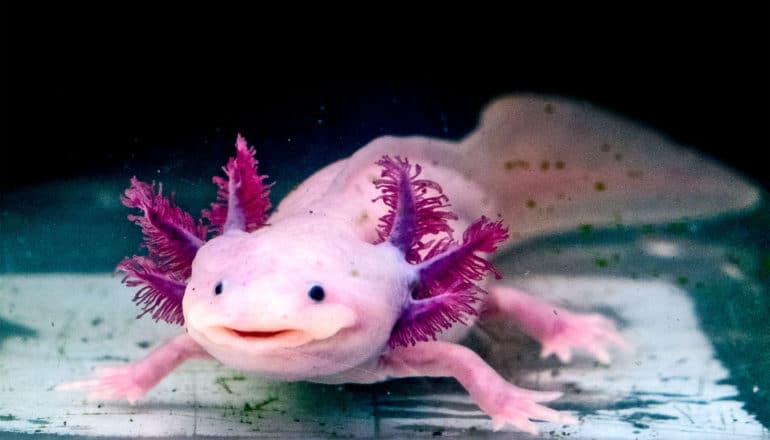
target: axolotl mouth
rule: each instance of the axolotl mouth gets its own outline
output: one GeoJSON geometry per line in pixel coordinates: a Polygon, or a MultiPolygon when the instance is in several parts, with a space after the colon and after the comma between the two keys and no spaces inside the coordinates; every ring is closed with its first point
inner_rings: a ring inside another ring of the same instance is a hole
{"type": "Polygon", "coordinates": [[[241,337],[248,338],[259,338],[257,339],[268,338],[283,335],[289,334],[297,332],[296,330],[289,330],[267,331],[244,331],[236,329],[226,329],[231,331],[241,337]]]}
{"type": "Polygon", "coordinates": [[[302,320],[282,317],[276,318],[238,315],[234,316],[213,314],[206,306],[194,305],[187,310],[187,329],[191,337],[217,358],[226,357],[228,352],[249,354],[256,356],[277,350],[300,347],[336,337],[346,330],[356,327],[359,323],[356,314],[351,308],[340,305],[329,305],[323,309],[315,308],[302,314],[302,320]]]}
{"type": "Polygon", "coordinates": [[[196,319],[199,315],[194,313],[189,323],[188,328],[195,339],[195,333],[216,345],[249,348],[249,351],[276,348],[287,348],[296,347],[313,342],[332,338],[344,330],[355,326],[358,321],[352,310],[343,306],[337,306],[328,314],[313,316],[306,316],[307,320],[299,321],[281,321],[263,322],[250,324],[244,320],[240,322],[230,322],[218,319],[202,323],[196,319]]]}
{"type": "MultiPolygon", "coordinates": [[[[362,340],[358,335],[362,325],[352,308],[334,304],[323,309],[316,307],[303,313],[301,317],[265,316],[214,314],[206,307],[191,307],[188,311],[187,329],[190,336],[212,357],[230,367],[257,373],[262,377],[279,380],[302,380],[311,377],[328,376],[349,368],[362,361],[355,356],[362,350],[350,343],[362,340]]],[[[365,341],[367,347],[372,345],[365,341]]]]}
{"type": "Polygon", "coordinates": [[[207,329],[206,334],[211,341],[217,343],[226,343],[233,344],[244,343],[254,346],[260,346],[265,348],[278,347],[296,347],[310,342],[319,338],[309,332],[297,329],[280,329],[274,330],[258,329],[239,329],[226,326],[215,326],[207,329]]]}

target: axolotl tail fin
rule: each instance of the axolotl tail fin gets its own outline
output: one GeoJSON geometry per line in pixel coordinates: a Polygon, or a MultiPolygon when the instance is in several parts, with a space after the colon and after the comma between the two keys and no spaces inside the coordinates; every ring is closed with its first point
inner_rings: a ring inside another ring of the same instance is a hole
{"type": "Polygon", "coordinates": [[[747,209],[756,204],[759,198],[759,190],[727,168],[706,157],[679,145],[657,132],[582,102],[533,96],[516,96],[495,100],[483,112],[479,127],[459,143],[462,173],[472,176],[493,198],[502,216],[511,227],[511,235],[520,239],[543,233],[570,230],[582,224],[604,226],[616,224],[633,225],[694,219],[747,209]]]}

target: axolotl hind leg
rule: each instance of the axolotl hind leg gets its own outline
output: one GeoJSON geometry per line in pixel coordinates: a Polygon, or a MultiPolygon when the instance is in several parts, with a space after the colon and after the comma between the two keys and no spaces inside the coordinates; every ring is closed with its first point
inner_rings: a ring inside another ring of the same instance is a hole
{"type": "Polygon", "coordinates": [[[139,400],[173,370],[188,359],[210,357],[195,341],[186,334],[172,338],[139,361],[123,366],[101,368],[96,370],[97,378],[66,383],[56,386],[56,390],[84,390],[89,392],[89,399],[127,399],[129,403],[133,404],[139,400]]]}
{"type": "Polygon", "coordinates": [[[534,338],[542,344],[541,357],[545,358],[554,353],[562,362],[570,362],[573,349],[585,350],[599,361],[606,364],[610,362],[609,348],[613,346],[626,350],[630,350],[630,344],[619,334],[613,321],[597,313],[583,314],[571,312],[548,302],[512,288],[497,285],[490,288],[482,318],[505,319],[512,319],[523,332],[534,338]]]}

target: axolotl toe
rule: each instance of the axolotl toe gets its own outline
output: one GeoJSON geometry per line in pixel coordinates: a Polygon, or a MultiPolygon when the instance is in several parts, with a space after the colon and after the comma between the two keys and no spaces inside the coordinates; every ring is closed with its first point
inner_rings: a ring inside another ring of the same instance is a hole
{"type": "Polygon", "coordinates": [[[225,177],[214,177],[219,196],[198,222],[162,194],[162,189],[134,178],[121,201],[139,212],[128,217],[143,229],[148,255],[126,258],[120,265],[126,285],[141,287],[134,297],[143,315],[185,326],[187,330],[131,365],[97,371],[97,378],[60,385],[59,389],[86,389],[96,398],[125,398],[135,403],[184,360],[204,357],[272,379],[329,383],[369,383],[410,376],[455,377],[499,429],[507,424],[526,432],[538,432],[533,419],[564,423],[575,422],[573,417],[539,404],[559,398],[560,393],[531,391],[513,386],[470,349],[457,343],[477,319],[508,319],[542,344],[542,357],[554,355],[566,363],[578,349],[607,364],[612,349],[629,346],[610,319],[597,314],[577,314],[493,281],[502,277],[489,258],[498,250],[528,236],[565,230],[580,224],[607,224],[621,218],[629,224],[708,216],[747,208],[757,201],[758,192],[735,175],[649,131],[580,103],[528,96],[499,99],[485,111],[480,128],[458,143],[416,137],[376,139],[350,157],[323,168],[290,193],[270,215],[269,186],[258,172],[255,151],[238,135],[235,155],[224,168],[225,177]]]}

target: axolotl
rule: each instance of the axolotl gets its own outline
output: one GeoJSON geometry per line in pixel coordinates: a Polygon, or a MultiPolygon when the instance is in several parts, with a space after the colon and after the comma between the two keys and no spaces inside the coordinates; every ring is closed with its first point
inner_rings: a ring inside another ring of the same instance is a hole
{"type": "Polygon", "coordinates": [[[733,173],[647,129],[578,101],[536,96],[515,96],[498,99],[487,107],[476,130],[457,143],[422,137],[383,137],[372,141],[350,157],[325,166],[288,194],[270,215],[269,186],[257,171],[255,152],[239,134],[235,154],[223,169],[226,177],[214,177],[219,197],[197,222],[152,185],[133,178],[121,201],[139,212],[128,217],[142,228],[149,255],[128,257],[118,265],[128,286],[141,286],[133,300],[152,318],[186,326],[186,331],[130,365],[98,370],[97,378],[64,384],[59,389],[86,389],[95,398],[124,398],[133,404],[186,359],[206,358],[271,379],[328,383],[370,383],[411,376],[454,377],[493,421],[495,429],[509,424],[525,432],[538,432],[534,419],[571,424],[575,418],[542,405],[562,394],[522,389],[508,382],[472,350],[458,343],[477,319],[509,319],[542,345],[541,354],[567,362],[578,349],[607,364],[611,349],[629,347],[612,320],[598,314],[575,313],[490,279],[502,277],[490,260],[495,252],[534,235],[570,230],[579,225],[637,224],[701,217],[749,208],[757,201],[758,191],[733,173]]]}

